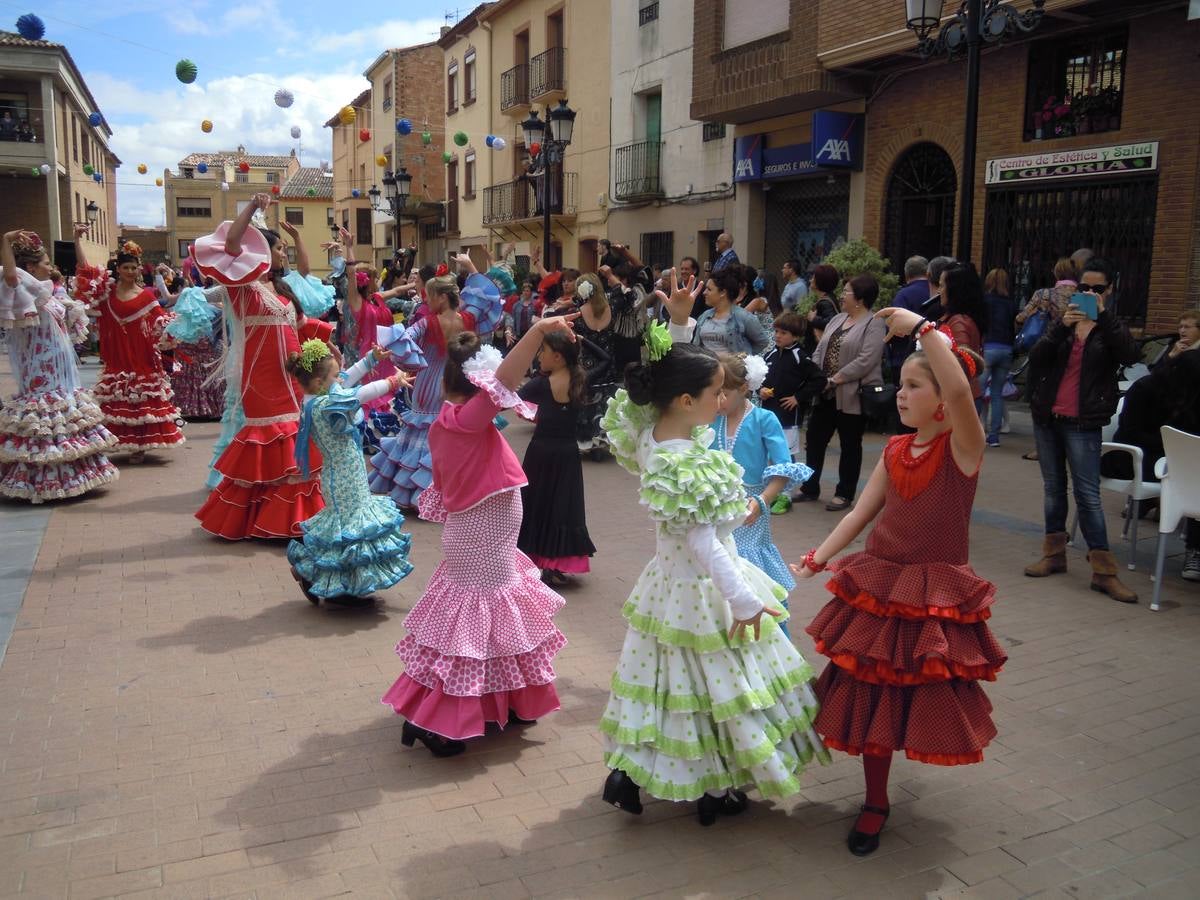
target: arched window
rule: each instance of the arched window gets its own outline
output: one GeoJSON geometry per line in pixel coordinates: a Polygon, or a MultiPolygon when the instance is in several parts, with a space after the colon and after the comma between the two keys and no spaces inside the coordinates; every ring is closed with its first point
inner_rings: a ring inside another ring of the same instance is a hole
{"type": "Polygon", "coordinates": [[[893,271],[901,272],[906,259],[914,255],[930,258],[953,254],[954,219],[957,184],[957,174],[952,159],[940,146],[931,142],[921,142],[910,147],[898,158],[887,184],[884,252],[891,262],[893,271]]]}

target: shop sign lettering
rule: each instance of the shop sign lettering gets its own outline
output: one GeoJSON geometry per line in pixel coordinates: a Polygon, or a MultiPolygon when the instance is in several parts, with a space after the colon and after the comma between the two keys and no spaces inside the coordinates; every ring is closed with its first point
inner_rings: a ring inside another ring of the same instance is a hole
{"type": "Polygon", "coordinates": [[[987,160],[985,172],[985,183],[989,185],[1010,184],[1032,181],[1129,173],[1141,173],[1155,171],[1158,167],[1158,142],[1154,141],[1093,148],[1084,148],[987,160]]]}

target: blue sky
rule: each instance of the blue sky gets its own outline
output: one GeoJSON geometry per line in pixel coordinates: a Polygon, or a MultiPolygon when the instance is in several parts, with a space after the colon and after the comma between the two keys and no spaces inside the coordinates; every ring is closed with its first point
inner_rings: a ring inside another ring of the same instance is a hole
{"type": "MultiPolygon", "coordinates": [[[[431,41],[454,8],[411,1],[381,4],[264,0],[236,3],[123,0],[100,4],[66,0],[44,3],[0,1],[1,27],[13,31],[19,14],[34,11],[46,24],[46,39],[66,45],[113,130],[112,147],[123,163],[117,174],[119,220],[124,224],[163,225],[163,194],[153,181],[190,152],[230,149],[241,143],[256,153],[286,153],[297,144],[288,133],[294,124],[302,129],[300,146],[305,166],[330,158],[330,132],[322,124],[368,85],[361,74],[383,49],[431,41]],[[193,85],[182,85],[174,75],[175,63],[184,56],[196,62],[200,75],[193,85]],[[285,111],[274,104],[273,95],[280,86],[294,92],[295,104],[285,111]],[[214,122],[213,134],[201,133],[200,122],[207,118],[214,122]],[[146,176],[136,174],[139,162],[149,166],[146,176]]],[[[462,3],[458,15],[464,15],[473,7],[462,3]]]]}

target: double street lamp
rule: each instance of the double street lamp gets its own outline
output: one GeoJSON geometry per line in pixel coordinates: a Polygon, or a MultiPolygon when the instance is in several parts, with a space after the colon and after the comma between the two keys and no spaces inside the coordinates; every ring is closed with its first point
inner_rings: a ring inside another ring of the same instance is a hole
{"type": "Polygon", "coordinates": [[[87,221],[90,225],[94,225],[98,219],[99,207],[94,201],[88,200],[85,206],[85,213],[87,221]]]}
{"type": "Polygon", "coordinates": [[[1010,3],[999,0],[962,0],[956,13],[942,25],[943,0],[906,0],[906,25],[918,38],[917,50],[924,59],[943,54],[953,58],[965,50],[968,70],[957,241],[957,258],[964,261],[971,258],[975,167],[979,98],[980,56],[983,43],[997,44],[1007,37],[1030,33],[1038,27],[1044,15],[1045,0],[1032,0],[1032,7],[1021,13],[1010,3]]]}
{"type": "MultiPolygon", "coordinates": [[[[572,141],[574,122],[578,113],[568,106],[565,99],[561,99],[556,107],[547,109],[545,122],[539,118],[536,110],[532,110],[528,119],[522,122],[525,144],[531,155],[532,166],[528,173],[532,177],[542,176],[541,202],[543,221],[543,239],[542,258],[547,267],[551,267],[551,215],[555,202],[554,166],[558,166],[560,175],[565,151],[572,141]]],[[[558,185],[559,194],[565,189],[565,177],[558,185]]],[[[559,196],[556,201],[561,204],[564,198],[559,196]]]]}
{"type": "Polygon", "coordinates": [[[405,167],[401,166],[398,171],[386,170],[382,178],[384,190],[380,191],[377,185],[368,190],[372,210],[389,213],[396,223],[396,250],[400,244],[400,219],[402,212],[406,207],[410,196],[413,176],[407,172],[405,167]],[[387,202],[387,206],[383,206],[380,202],[381,195],[387,202]]]}

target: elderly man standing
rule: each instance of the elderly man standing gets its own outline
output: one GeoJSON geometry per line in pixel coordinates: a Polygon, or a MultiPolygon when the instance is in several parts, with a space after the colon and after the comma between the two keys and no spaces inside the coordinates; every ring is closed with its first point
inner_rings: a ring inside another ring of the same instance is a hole
{"type": "Polygon", "coordinates": [[[711,272],[715,273],[732,265],[739,265],[740,261],[733,247],[734,242],[732,236],[724,232],[717,236],[716,247],[718,255],[712,266],[711,272]]]}

